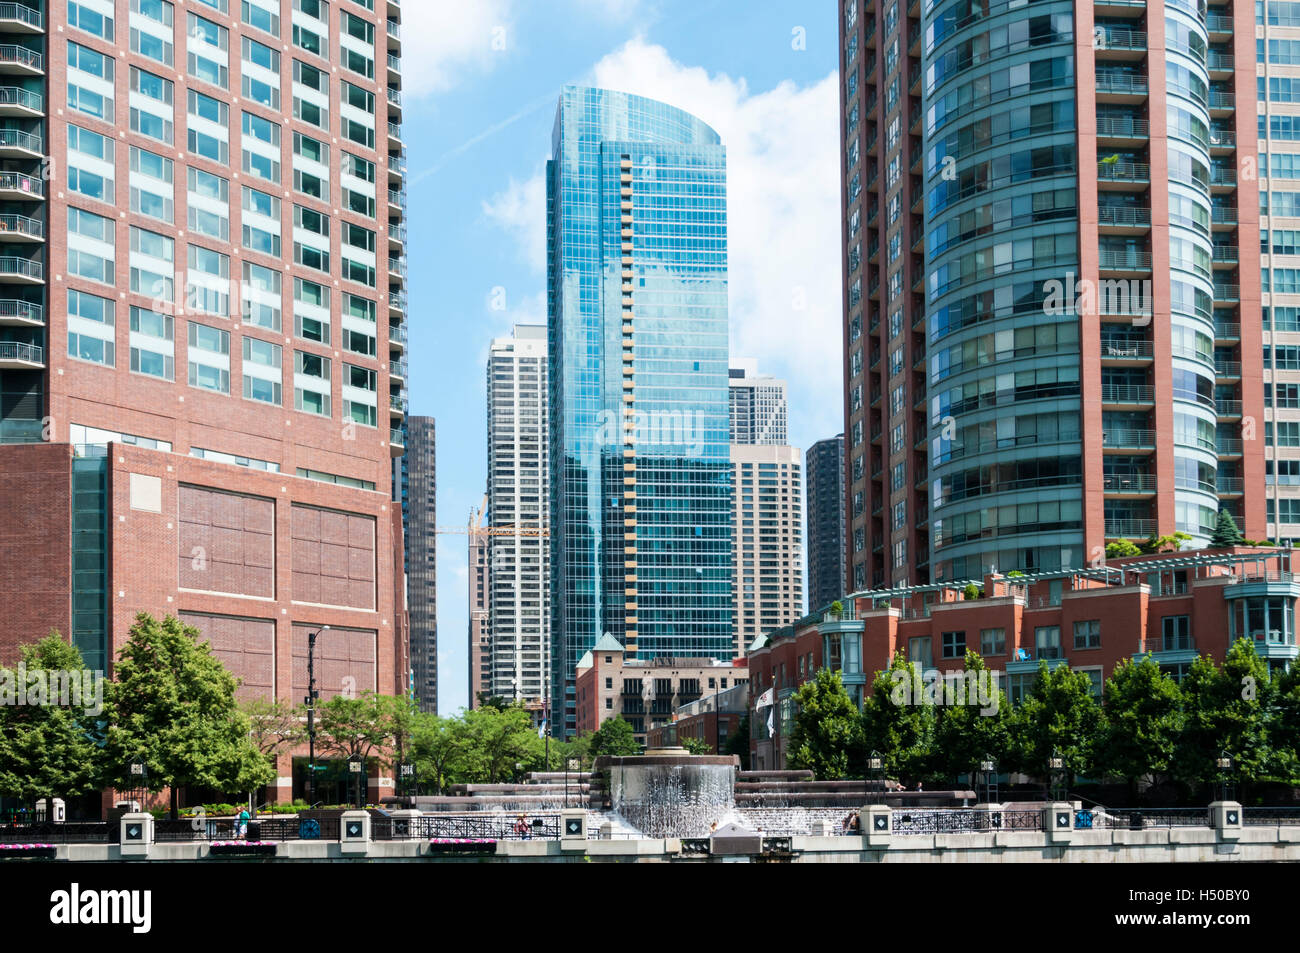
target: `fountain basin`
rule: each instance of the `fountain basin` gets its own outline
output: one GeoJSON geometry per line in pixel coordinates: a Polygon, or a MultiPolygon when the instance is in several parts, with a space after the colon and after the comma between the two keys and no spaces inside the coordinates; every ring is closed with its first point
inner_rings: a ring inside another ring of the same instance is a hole
{"type": "Polygon", "coordinates": [[[645,754],[634,756],[602,756],[596,760],[595,770],[608,794],[610,808],[628,823],[650,837],[705,837],[731,814],[735,804],[734,786],[740,760],[735,756],[691,755],[683,749],[650,749],[645,754]]]}

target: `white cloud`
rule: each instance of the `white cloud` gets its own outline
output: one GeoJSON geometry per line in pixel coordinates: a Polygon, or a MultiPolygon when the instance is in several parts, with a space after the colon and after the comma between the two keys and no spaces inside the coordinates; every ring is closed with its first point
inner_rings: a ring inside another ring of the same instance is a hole
{"type": "Polygon", "coordinates": [[[461,75],[468,70],[489,70],[496,59],[508,55],[513,43],[513,3],[509,0],[472,0],[468,3],[449,0],[421,0],[403,5],[401,30],[402,44],[403,91],[410,97],[445,91],[456,85],[461,75]]]}
{"type": "Polygon", "coordinates": [[[489,220],[509,233],[518,244],[529,267],[536,273],[544,275],[546,266],[546,192],[544,171],[540,170],[527,180],[520,182],[511,177],[506,189],[482,203],[482,210],[489,220]]]}
{"type": "Polygon", "coordinates": [[[787,81],[763,93],[751,94],[745,81],[675,62],[664,48],[636,38],[602,59],[592,70],[593,84],[647,96],[687,110],[714,127],[727,148],[731,353],[758,358],[760,371],[786,378],[790,384],[792,440],[807,447],[812,441],[839,433],[843,426],[841,252],[837,78],[834,73],[806,88],[787,81]]]}

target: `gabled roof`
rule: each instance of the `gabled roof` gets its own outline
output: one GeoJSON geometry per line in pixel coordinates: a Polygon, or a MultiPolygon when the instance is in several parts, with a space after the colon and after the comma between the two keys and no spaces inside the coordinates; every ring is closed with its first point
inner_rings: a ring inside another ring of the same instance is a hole
{"type": "Polygon", "coordinates": [[[592,654],[589,650],[579,659],[576,665],[576,669],[588,669],[592,667],[594,663],[592,654]]]}
{"type": "Polygon", "coordinates": [[[766,634],[759,634],[751,643],[747,651],[752,652],[765,647],[768,643],[768,638],[766,634]]]}
{"type": "Polygon", "coordinates": [[[624,646],[617,641],[610,633],[605,632],[600,638],[592,650],[594,652],[613,651],[624,652],[624,646]]]}

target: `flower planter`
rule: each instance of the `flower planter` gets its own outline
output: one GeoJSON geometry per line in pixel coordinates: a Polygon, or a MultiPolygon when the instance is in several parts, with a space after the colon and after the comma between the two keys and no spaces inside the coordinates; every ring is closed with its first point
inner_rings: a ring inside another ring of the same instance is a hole
{"type": "Polygon", "coordinates": [[[431,838],[429,842],[429,850],[430,854],[461,856],[481,856],[494,854],[496,850],[496,840],[487,838],[431,838]]]}
{"type": "Polygon", "coordinates": [[[274,843],[236,841],[238,842],[213,842],[210,847],[209,853],[214,856],[275,856],[278,846],[274,843]]]}
{"type": "Polygon", "coordinates": [[[0,844],[0,861],[9,860],[34,859],[56,859],[56,846],[48,844],[34,844],[0,844]]]}

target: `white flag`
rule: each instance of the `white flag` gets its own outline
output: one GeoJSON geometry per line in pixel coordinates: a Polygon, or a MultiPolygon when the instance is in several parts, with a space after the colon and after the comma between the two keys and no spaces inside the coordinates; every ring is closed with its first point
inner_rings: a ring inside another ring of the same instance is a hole
{"type": "Polygon", "coordinates": [[[767,719],[767,729],[769,738],[774,737],[774,706],[769,708],[769,713],[767,719]]]}
{"type": "Polygon", "coordinates": [[[755,703],[755,708],[758,709],[774,705],[774,685],[758,697],[755,703]]]}

